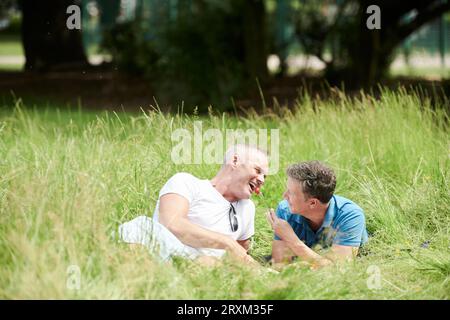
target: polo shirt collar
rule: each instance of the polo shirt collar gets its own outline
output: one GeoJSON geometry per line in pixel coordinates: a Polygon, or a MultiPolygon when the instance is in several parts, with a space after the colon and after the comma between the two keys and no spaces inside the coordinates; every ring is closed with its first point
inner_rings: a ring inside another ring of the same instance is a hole
{"type": "Polygon", "coordinates": [[[324,230],[322,229],[326,228],[330,227],[331,224],[335,215],[336,205],[336,203],[335,196],[333,195],[329,202],[329,203],[325,216],[324,220],[321,227],[320,226],[319,231],[324,230]]]}

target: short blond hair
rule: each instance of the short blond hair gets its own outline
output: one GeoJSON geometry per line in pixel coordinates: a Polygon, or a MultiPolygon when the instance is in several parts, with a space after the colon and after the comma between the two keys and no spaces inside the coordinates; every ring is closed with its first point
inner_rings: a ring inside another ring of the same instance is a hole
{"type": "Polygon", "coordinates": [[[249,159],[258,154],[267,157],[268,156],[266,151],[262,149],[252,145],[242,144],[236,144],[228,148],[224,156],[223,165],[221,166],[225,166],[232,159],[234,155],[238,155],[239,158],[248,160],[249,159]]]}

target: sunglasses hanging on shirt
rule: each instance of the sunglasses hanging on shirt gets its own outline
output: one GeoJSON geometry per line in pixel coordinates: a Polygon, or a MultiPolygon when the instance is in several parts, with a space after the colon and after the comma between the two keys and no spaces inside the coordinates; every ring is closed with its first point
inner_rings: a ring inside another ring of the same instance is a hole
{"type": "Polygon", "coordinates": [[[230,203],[229,215],[229,219],[230,225],[232,232],[236,232],[238,229],[238,222],[236,214],[236,211],[233,205],[230,203]]]}

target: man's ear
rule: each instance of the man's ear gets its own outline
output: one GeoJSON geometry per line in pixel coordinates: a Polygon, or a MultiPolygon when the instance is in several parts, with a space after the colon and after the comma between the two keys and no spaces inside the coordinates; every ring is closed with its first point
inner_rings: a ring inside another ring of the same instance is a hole
{"type": "Polygon", "coordinates": [[[311,198],[310,201],[310,209],[314,209],[317,205],[318,204],[318,200],[314,198],[311,198]]]}
{"type": "Polygon", "coordinates": [[[236,153],[234,156],[233,154],[232,162],[232,166],[235,167],[237,166],[238,162],[238,156],[236,153]]]}

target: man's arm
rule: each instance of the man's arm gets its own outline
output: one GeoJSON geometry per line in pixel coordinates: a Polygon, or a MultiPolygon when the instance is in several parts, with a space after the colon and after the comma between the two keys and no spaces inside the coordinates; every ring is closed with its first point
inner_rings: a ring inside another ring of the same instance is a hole
{"type": "Polygon", "coordinates": [[[294,254],[283,240],[273,240],[272,245],[272,258],[274,263],[290,262],[293,259],[291,259],[294,254]]]}
{"type": "Polygon", "coordinates": [[[338,261],[351,260],[356,257],[357,254],[359,250],[359,247],[346,246],[342,245],[333,244],[330,252],[324,255],[325,256],[329,259],[333,261],[338,261]]]}
{"type": "Polygon", "coordinates": [[[273,229],[276,235],[283,240],[278,241],[274,241],[275,246],[272,251],[275,262],[281,262],[284,258],[284,252],[289,249],[297,256],[303,260],[309,262],[314,266],[323,266],[328,265],[334,262],[353,258],[356,254],[358,248],[334,244],[328,254],[322,256],[315,252],[311,249],[299,239],[288,222],[282,219],[278,218],[274,212],[270,211],[267,216],[267,218],[273,229]]]}
{"type": "Polygon", "coordinates": [[[247,239],[245,240],[237,240],[238,244],[243,247],[246,251],[247,252],[249,251],[251,244],[251,239],[247,239]]]}
{"type": "Polygon", "coordinates": [[[295,239],[293,237],[286,240],[285,241],[288,248],[291,249],[294,254],[299,257],[303,260],[308,262],[317,267],[325,266],[331,264],[332,264],[332,260],[324,257],[315,252],[300,240],[294,233],[295,239]]]}
{"type": "Polygon", "coordinates": [[[225,249],[235,257],[248,262],[254,261],[247,253],[245,249],[238,244],[238,242],[223,234],[211,231],[193,223],[188,220],[189,201],[179,194],[169,193],[160,197],[159,208],[159,222],[175,235],[179,240],[185,244],[195,248],[206,248],[225,249]]]}

